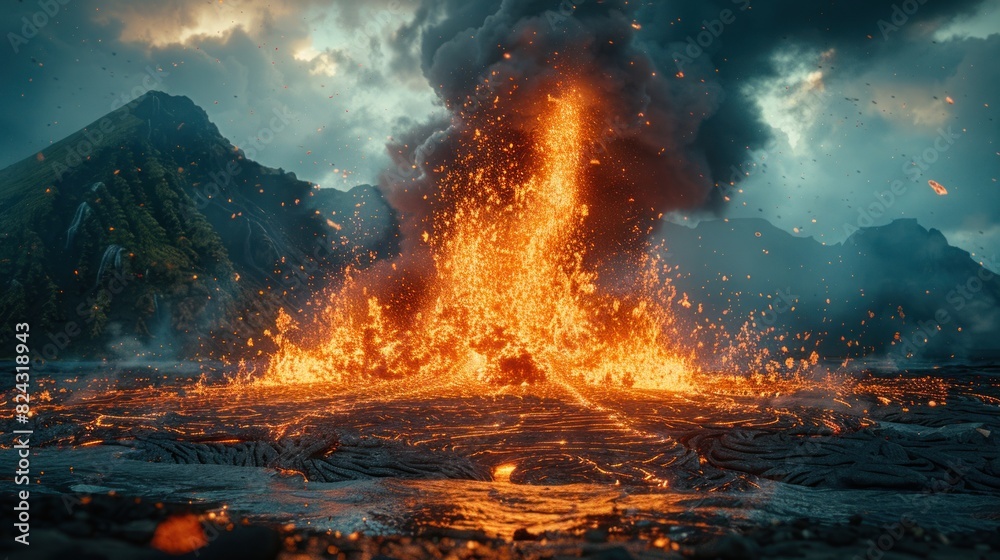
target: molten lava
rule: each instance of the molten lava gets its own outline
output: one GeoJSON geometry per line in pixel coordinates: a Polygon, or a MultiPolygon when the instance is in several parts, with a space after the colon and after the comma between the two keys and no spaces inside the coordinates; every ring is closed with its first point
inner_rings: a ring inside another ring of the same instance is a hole
{"type": "Polygon", "coordinates": [[[430,271],[392,271],[393,280],[371,278],[372,272],[348,278],[317,319],[299,323],[282,313],[273,336],[279,348],[270,364],[265,383],[342,383],[366,378],[439,377],[462,384],[473,381],[503,384],[531,383],[544,380],[573,380],[650,388],[685,389],[693,362],[677,350],[675,321],[666,306],[673,294],[654,258],[638,263],[640,289],[626,289],[624,296],[606,288],[587,253],[595,247],[586,234],[591,210],[584,195],[584,174],[595,158],[593,140],[604,125],[592,95],[570,87],[530,108],[536,115],[533,128],[509,129],[503,111],[490,111],[469,120],[462,142],[463,152],[438,185],[432,220],[423,236],[430,259],[430,271]]]}

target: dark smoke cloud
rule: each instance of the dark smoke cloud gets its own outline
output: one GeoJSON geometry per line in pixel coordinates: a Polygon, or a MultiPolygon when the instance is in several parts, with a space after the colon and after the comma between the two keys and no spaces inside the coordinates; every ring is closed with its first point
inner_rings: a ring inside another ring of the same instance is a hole
{"type": "MultiPolygon", "coordinates": [[[[559,4],[507,0],[501,3],[424,3],[412,28],[401,30],[401,36],[412,37],[414,28],[421,28],[420,68],[453,117],[444,129],[434,123],[403,133],[389,151],[397,161],[397,170],[384,177],[383,184],[403,214],[424,229],[432,207],[423,197],[433,192],[436,178],[433,170],[446,169],[461,146],[464,127],[492,109],[493,98],[504,97],[506,125],[516,135],[533,127],[544,100],[576,82],[598,101],[598,110],[587,116],[598,120],[590,151],[602,164],[589,168],[583,195],[592,212],[587,233],[601,242],[588,243],[606,256],[634,254],[658,214],[671,209],[703,206],[712,183],[707,155],[697,147],[702,122],[717,110],[722,93],[716,84],[681,80],[663,71],[635,39],[635,13],[623,2],[585,2],[572,12],[559,13],[559,4]]],[[[400,57],[410,52],[405,45],[397,46],[400,57]]]]}
{"type": "MultiPolygon", "coordinates": [[[[459,0],[424,0],[412,22],[400,28],[394,48],[397,68],[416,61],[443,102],[455,115],[492,74],[518,81],[527,97],[533,88],[552,88],[553,76],[573,60],[573,69],[592,85],[609,106],[606,123],[614,135],[600,139],[607,155],[628,165],[627,177],[599,173],[590,179],[603,186],[592,195],[609,211],[599,226],[609,230],[640,227],[649,216],[670,210],[702,207],[720,212],[721,189],[713,188],[733,180],[748,151],[763,148],[770,138],[770,128],[762,121],[759,108],[743,87],[781,75],[777,54],[800,56],[830,52],[824,73],[861,73],[871,62],[906,48],[914,40],[927,39],[943,23],[972,12],[981,0],[938,2],[923,0],[781,1],[715,0],[706,2],[595,0],[568,2],[525,0],[470,2],[459,0]],[[619,207],[623,193],[636,201],[628,208],[619,207]]],[[[400,161],[428,169],[430,162],[413,156],[420,143],[410,133],[406,145],[390,146],[400,161]]],[[[404,206],[419,188],[411,182],[407,186],[409,197],[397,197],[404,206]]],[[[388,180],[390,193],[401,183],[388,180]]],[[[404,211],[420,213],[420,208],[405,207],[404,211]]]]}
{"type": "MultiPolygon", "coordinates": [[[[885,58],[912,47],[912,41],[931,41],[930,35],[945,22],[973,13],[982,0],[960,0],[953,2],[937,2],[925,0],[833,0],[806,2],[791,0],[752,2],[748,0],[713,0],[706,2],[648,2],[636,10],[643,27],[635,37],[663,68],[683,68],[687,79],[715,81],[726,94],[716,112],[705,119],[694,147],[706,156],[716,182],[727,182],[745,158],[748,150],[762,147],[770,137],[754,101],[742,93],[744,86],[775,78],[787,70],[775,58],[776,54],[804,55],[831,52],[832,56],[824,71],[842,76],[857,75],[885,58]]],[[[713,197],[713,207],[718,208],[719,198],[713,197]]]]}

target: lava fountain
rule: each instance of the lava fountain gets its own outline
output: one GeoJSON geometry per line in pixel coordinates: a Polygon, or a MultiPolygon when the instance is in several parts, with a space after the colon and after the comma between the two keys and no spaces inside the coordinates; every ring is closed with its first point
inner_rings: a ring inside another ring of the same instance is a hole
{"type": "Polygon", "coordinates": [[[694,358],[680,349],[677,326],[668,306],[674,295],[658,261],[642,252],[632,267],[639,279],[604,279],[589,254],[595,248],[585,176],[590,165],[619,165],[610,158],[601,162],[594,140],[604,126],[599,98],[579,85],[561,83],[558,89],[524,110],[534,117],[509,126],[500,95],[493,100],[493,110],[479,111],[464,123],[459,157],[436,184],[433,214],[421,241],[430,256],[429,263],[404,270],[396,266],[350,274],[316,317],[298,322],[283,312],[272,335],[279,347],[270,364],[264,383],[346,383],[368,378],[396,378],[420,375],[464,383],[518,384],[557,380],[676,390],[688,388],[694,358]],[[624,290],[606,289],[616,283],[639,287],[624,290]]]}

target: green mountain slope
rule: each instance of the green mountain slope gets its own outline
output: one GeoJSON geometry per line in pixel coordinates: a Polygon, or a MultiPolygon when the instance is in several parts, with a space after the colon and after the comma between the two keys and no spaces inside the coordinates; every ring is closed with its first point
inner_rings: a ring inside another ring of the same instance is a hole
{"type": "Polygon", "coordinates": [[[363,266],[397,251],[396,218],[377,190],[363,186],[349,192],[320,190],[290,174],[254,163],[222,136],[203,111],[186,98],[151,92],[40,153],[0,171],[0,280],[6,287],[0,299],[0,355],[12,355],[12,326],[19,321],[32,324],[32,349],[43,357],[222,356],[233,358],[267,349],[248,347],[247,340],[272,326],[279,307],[297,311],[313,292],[337,277],[346,265],[363,266]]]}

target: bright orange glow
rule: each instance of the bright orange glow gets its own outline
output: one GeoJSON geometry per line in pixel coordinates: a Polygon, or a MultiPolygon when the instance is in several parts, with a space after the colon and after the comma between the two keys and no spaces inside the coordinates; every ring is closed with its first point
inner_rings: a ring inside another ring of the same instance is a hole
{"type": "MultiPolygon", "coordinates": [[[[674,322],[664,303],[673,296],[654,260],[645,263],[644,290],[638,295],[611,295],[599,288],[598,275],[584,264],[588,250],[580,234],[589,211],[581,196],[584,170],[591,165],[593,146],[600,124],[588,118],[597,112],[593,101],[580,91],[570,88],[543,101],[527,148],[484,127],[471,130],[464,161],[460,161],[439,186],[439,195],[450,203],[433,216],[434,234],[424,236],[432,251],[434,275],[421,302],[386,303],[360,282],[350,278],[314,324],[294,324],[292,318],[282,313],[273,336],[279,347],[264,383],[338,383],[366,376],[393,378],[421,374],[477,382],[517,384],[560,379],[658,389],[685,390],[693,366],[667,335],[674,322]]],[[[500,125],[502,114],[480,123],[500,125]]]]}
{"type": "Polygon", "coordinates": [[[516,469],[517,465],[512,463],[506,463],[493,468],[493,477],[496,482],[509,482],[512,474],[516,469]]]}
{"type": "Polygon", "coordinates": [[[931,188],[940,196],[944,196],[948,194],[947,189],[943,185],[938,182],[934,180],[929,180],[928,183],[931,188]]]}
{"type": "Polygon", "coordinates": [[[159,524],[150,543],[151,547],[165,553],[172,555],[190,554],[208,545],[208,540],[197,516],[189,514],[171,516],[159,524]]]}

